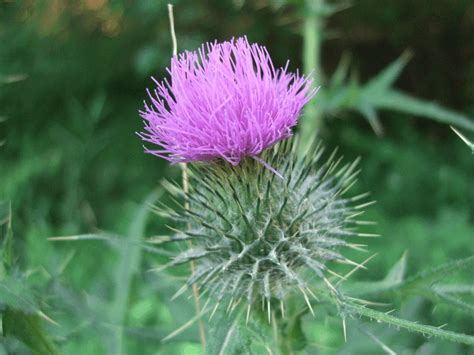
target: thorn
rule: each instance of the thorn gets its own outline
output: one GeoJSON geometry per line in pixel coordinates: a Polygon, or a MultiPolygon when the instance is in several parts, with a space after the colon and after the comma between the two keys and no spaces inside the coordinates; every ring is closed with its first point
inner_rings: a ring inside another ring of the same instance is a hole
{"type": "Polygon", "coordinates": [[[213,317],[218,308],[220,303],[218,302],[215,306],[209,318],[210,321],[213,317]]]}
{"type": "Polygon", "coordinates": [[[350,215],[345,218],[347,219],[351,219],[355,217],[359,216],[365,213],[365,211],[359,211],[361,212],[357,212],[350,215]]]}
{"type": "Polygon", "coordinates": [[[173,301],[187,290],[188,286],[186,283],[185,285],[184,285],[179,289],[178,290],[171,298],[171,301],[173,301]]]}
{"type": "MultiPolygon", "coordinates": [[[[363,261],[362,263],[358,265],[344,276],[346,280],[348,278],[354,273],[361,268],[360,267],[359,265],[363,265],[362,266],[369,262],[369,261],[377,255],[377,253],[374,254],[363,261]]],[[[336,283],[336,287],[337,286],[344,280],[341,280],[336,283]]]]}
{"type": "Polygon", "coordinates": [[[240,299],[239,299],[235,302],[234,303],[231,310],[229,314],[231,314],[237,307],[240,303],[242,299],[241,297],[240,299]]]}
{"type": "Polygon", "coordinates": [[[320,300],[313,292],[309,287],[306,288],[307,290],[314,299],[318,302],[320,302],[320,300]]]}
{"type": "Polygon", "coordinates": [[[323,279],[326,284],[333,292],[333,293],[337,295],[338,293],[337,289],[333,286],[327,278],[323,277],[323,279]]]}
{"type": "Polygon", "coordinates": [[[343,195],[352,188],[352,186],[357,182],[357,178],[350,183],[350,184],[345,187],[344,186],[339,190],[336,192],[336,196],[341,196],[343,195]]]}
{"type": "Polygon", "coordinates": [[[375,221],[370,221],[361,220],[357,221],[355,221],[353,222],[357,225],[377,225],[377,222],[375,221]]]}
{"type": "MultiPolygon", "coordinates": [[[[391,304],[387,303],[384,303],[368,301],[366,300],[353,297],[347,296],[347,298],[348,298],[355,301],[359,302],[365,305],[382,306],[388,306],[391,304]]],[[[394,310],[390,311],[393,312],[393,311],[394,310]]]]}
{"type": "Polygon", "coordinates": [[[452,126],[450,126],[450,127],[463,142],[473,149],[474,149],[474,144],[467,139],[463,134],[452,126]]]}
{"type": "Polygon", "coordinates": [[[365,266],[353,261],[349,259],[340,259],[335,261],[342,264],[357,266],[365,270],[368,268],[365,266]]]}
{"type": "Polygon", "coordinates": [[[60,324],[52,319],[44,313],[42,311],[38,310],[37,312],[38,316],[39,316],[49,322],[57,326],[60,326],[60,324]]]}
{"type": "Polygon", "coordinates": [[[335,272],[328,268],[325,270],[332,275],[342,280],[345,280],[344,276],[342,276],[339,274],[335,272]]]}
{"type": "Polygon", "coordinates": [[[171,263],[170,263],[163,265],[159,267],[153,268],[146,271],[148,272],[154,272],[158,273],[164,270],[170,266],[171,266],[171,263]]]}
{"type": "Polygon", "coordinates": [[[446,324],[443,324],[439,326],[438,325],[438,329],[441,329],[448,325],[448,323],[444,323],[446,324]]]}
{"type": "Polygon", "coordinates": [[[354,207],[354,209],[362,209],[372,205],[376,203],[378,201],[374,200],[372,201],[370,201],[366,203],[364,203],[354,207]]]}
{"type": "Polygon", "coordinates": [[[250,312],[251,304],[249,303],[247,307],[246,320],[246,324],[248,324],[249,316],[250,316],[250,312]]]}
{"type": "Polygon", "coordinates": [[[365,244],[361,244],[347,243],[346,246],[354,250],[356,250],[362,252],[368,252],[368,250],[363,248],[368,246],[365,244]]]}
{"type": "Polygon", "coordinates": [[[381,237],[381,235],[379,234],[363,233],[357,233],[356,235],[359,237],[377,238],[381,237]]]}
{"type": "Polygon", "coordinates": [[[268,317],[268,321],[270,325],[271,323],[271,305],[269,300],[267,298],[267,303],[268,317]]]}
{"type": "Polygon", "coordinates": [[[312,307],[310,302],[304,290],[300,285],[299,288],[301,292],[302,292],[305,300],[311,313],[313,316],[314,318],[315,316],[315,314],[312,307]]]}
{"type": "Polygon", "coordinates": [[[285,317],[285,313],[283,300],[280,300],[280,306],[283,320],[285,317]]]}
{"type": "Polygon", "coordinates": [[[346,319],[344,316],[342,319],[343,330],[345,343],[346,342],[347,344],[347,336],[346,323],[346,319]]]}
{"type": "Polygon", "coordinates": [[[364,198],[370,195],[370,192],[365,192],[367,193],[363,193],[355,196],[349,199],[349,201],[354,202],[364,198]]]}
{"type": "Polygon", "coordinates": [[[226,310],[226,314],[227,312],[228,314],[231,307],[234,300],[234,298],[231,298],[227,308],[226,310]]]}
{"type": "Polygon", "coordinates": [[[204,314],[208,312],[207,307],[208,302],[207,301],[200,313],[196,314],[194,317],[184,324],[163,338],[161,339],[161,343],[164,343],[171,339],[175,337],[191,326],[194,322],[200,319],[204,314]]]}

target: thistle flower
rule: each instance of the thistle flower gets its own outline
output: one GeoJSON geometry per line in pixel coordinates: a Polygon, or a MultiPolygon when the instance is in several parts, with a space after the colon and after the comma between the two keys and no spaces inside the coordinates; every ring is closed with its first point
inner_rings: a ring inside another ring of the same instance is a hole
{"type": "Polygon", "coordinates": [[[173,163],[212,160],[221,158],[236,166],[244,157],[249,156],[259,160],[258,155],[264,150],[277,142],[290,136],[303,107],[314,94],[316,90],[310,88],[312,81],[298,74],[288,73],[288,63],[284,68],[276,69],[265,47],[249,43],[246,37],[221,43],[207,43],[197,51],[187,51],[172,59],[168,72],[172,79],[156,82],[156,89],[148,93],[152,104],[145,103],[145,109],[140,113],[145,125],[145,131],[138,134],[143,140],[161,146],[157,150],[146,149],[147,152],[168,160],[173,163]]]}
{"type": "MultiPolygon", "coordinates": [[[[358,265],[340,254],[344,248],[360,249],[360,245],[354,244],[351,238],[362,235],[352,229],[357,223],[354,218],[366,204],[354,206],[354,202],[364,198],[366,194],[350,198],[342,197],[356,179],[356,162],[339,167],[341,160],[336,160],[333,153],[327,162],[322,162],[323,149],[318,148],[304,159],[297,159],[294,138],[279,143],[263,153],[263,158],[283,172],[284,179],[275,179],[275,175],[251,158],[246,158],[236,167],[218,162],[191,165],[191,189],[184,197],[189,201],[189,207],[181,207],[175,211],[164,205],[158,210],[161,215],[173,218],[183,225],[183,230],[171,237],[156,242],[192,240],[192,247],[177,255],[167,266],[179,265],[195,260],[196,269],[179,293],[195,283],[216,302],[216,309],[225,299],[230,310],[240,299],[248,302],[247,320],[251,306],[261,300],[267,304],[269,316],[271,303],[281,304],[282,314],[285,296],[293,290],[301,292],[310,308],[308,296],[314,295],[312,288],[314,279],[320,279],[322,285],[334,295],[338,292],[327,278],[328,274],[336,275],[328,265],[329,261],[358,265]]],[[[183,193],[179,186],[167,183],[168,191],[183,197],[183,193]]]]}

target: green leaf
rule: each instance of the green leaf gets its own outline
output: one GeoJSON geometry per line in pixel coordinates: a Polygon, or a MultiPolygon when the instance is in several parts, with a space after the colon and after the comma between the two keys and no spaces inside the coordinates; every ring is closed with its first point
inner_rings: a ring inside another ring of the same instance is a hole
{"type": "Polygon", "coordinates": [[[21,341],[30,348],[34,353],[44,355],[54,355],[59,353],[52,341],[49,338],[42,326],[42,319],[37,315],[25,313],[24,312],[7,308],[3,314],[3,320],[2,318],[4,335],[14,337],[21,341]]]}
{"type": "Polygon", "coordinates": [[[239,310],[239,313],[228,315],[223,308],[211,321],[208,327],[208,340],[206,348],[206,352],[213,355],[250,354],[249,349],[251,340],[246,331],[240,326],[242,310],[239,310]]]}
{"type": "Polygon", "coordinates": [[[376,92],[384,91],[391,87],[400,75],[406,65],[412,56],[411,52],[405,51],[402,55],[384,69],[373,78],[366,84],[365,90],[369,92],[371,91],[376,92]]]}
{"type": "Polygon", "coordinates": [[[339,86],[343,85],[344,81],[348,74],[350,66],[350,55],[346,53],[344,53],[341,57],[341,58],[336,69],[331,78],[330,82],[330,86],[339,86]]]}
{"type": "Polygon", "coordinates": [[[376,321],[392,325],[419,333],[425,336],[433,336],[445,340],[468,345],[474,345],[474,336],[467,335],[450,331],[427,325],[425,325],[399,318],[392,315],[381,312],[362,306],[352,303],[344,303],[344,309],[350,313],[361,315],[368,318],[376,320],[376,321]]]}
{"type": "Polygon", "coordinates": [[[464,115],[445,108],[435,103],[416,98],[397,90],[387,90],[380,94],[367,96],[367,100],[376,107],[380,109],[387,109],[428,118],[439,122],[456,126],[473,131],[474,129],[474,121],[470,118],[464,115]]]}
{"type": "MultiPolygon", "coordinates": [[[[445,108],[440,105],[417,98],[392,88],[394,83],[411,57],[410,52],[406,52],[363,86],[359,84],[357,80],[349,79],[344,83],[348,70],[348,59],[342,58],[328,86],[318,95],[323,98],[320,101],[321,110],[326,114],[333,115],[344,109],[355,110],[364,116],[378,135],[382,132],[377,116],[377,109],[386,109],[428,118],[439,122],[456,126],[470,130],[474,130],[474,122],[470,117],[445,108]]],[[[472,143],[463,139],[473,150],[472,143]]]]}
{"type": "Polygon", "coordinates": [[[34,297],[34,293],[29,287],[26,281],[21,278],[14,278],[11,276],[7,276],[2,280],[0,282],[0,305],[9,309],[16,311],[21,311],[27,313],[36,313],[39,311],[39,307],[34,297]]]}
{"type": "Polygon", "coordinates": [[[357,104],[356,110],[366,118],[374,131],[376,135],[381,136],[383,133],[383,129],[379,119],[376,111],[374,107],[369,104],[367,104],[367,102],[362,101],[357,104]]]}
{"type": "Polygon", "coordinates": [[[306,336],[303,331],[302,324],[302,319],[303,313],[301,313],[291,318],[287,325],[286,330],[288,335],[287,340],[290,342],[291,350],[296,351],[300,351],[304,349],[307,345],[307,340],[306,336]]]}
{"type": "Polygon", "coordinates": [[[437,267],[430,268],[423,271],[407,279],[399,285],[402,287],[412,287],[417,285],[421,283],[432,283],[439,280],[447,275],[457,271],[459,271],[470,266],[470,265],[474,265],[474,256],[469,257],[465,258],[446,263],[437,267]]]}
{"type": "Polygon", "coordinates": [[[448,304],[453,306],[459,309],[465,314],[469,314],[470,316],[474,316],[474,305],[465,302],[459,298],[453,296],[435,289],[432,289],[433,294],[437,298],[436,301],[448,304]]]}
{"type": "Polygon", "coordinates": [[[467,294],[474,295],[474,285],[464,284],[437,284],[432,287],[435,291],[438,291],[447,294],[452,294],[450,293],[459,294],[467,294]]]}
{"type": "Polygon", "coordinates": [[[0,239],[1,243],[0,256],[0,281],[4,275],[1,275],[11,268],[12,264],[13,254],[12,246],[13,242],[13,237],[11,221],[11,203],[6,201],[0,201],[0,239]]]}
{"type": "Polygon", "coordinates": [[[117,327],[115,332],[113,341],[114,347],[113,353],[119,354],[123,352],[123,333],[129,298],[130,290],[133,278],[139,269],[141,261],[141,253],[142,249],[140,243],[144,235],[147,222],[150,211],[149,206],[155,202],[161,195],[163,190],[160,188],[151,192],[142,205],[137,210],[135,214],[132,218],[132,222],[129,228],[128,237],[120,247],[119,252],[119,262],[116,268],[115,275],[115,291],[114,300],[111,306],[111,318],[112,324],[117,327]]]}
{"type": "Polygon", "coordinates": [[[403,281],[396,284],[388,282],[385,280],[374,282],[355,282],[346,286],[344,289],[346,293],[355,296],[366,296],[374,294],[380,294],[406,291],[410,290],[416,292],[418,290],[422,294],[426,296],[426,284],[432,284],[443,278],[445,276],[468,267],[474,264],[474,255],[466,258],[450,262],[439,266],[424,270],[413,276],[403,281]]]}
{"type": "Polygon", "coordinates": [[[405,272],[406,272],[407,258],[407,252],[405,252],[400,259],[400,260],[395,263],[388,273],[384,281],[386,283],[389,285],[396,285],[400,283],[404,280],[405,272]]]}

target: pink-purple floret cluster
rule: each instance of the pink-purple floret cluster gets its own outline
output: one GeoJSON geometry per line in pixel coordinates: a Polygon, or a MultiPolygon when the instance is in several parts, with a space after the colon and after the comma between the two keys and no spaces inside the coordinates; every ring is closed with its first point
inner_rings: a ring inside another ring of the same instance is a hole
{"type": "Polygon", "coordinates": [[[145,131],[138,134],[144,141],[159,145],[158,149],[153,150],[145,148],[147,152],[168,160],[173,163],[212,160],[221,158],[236,166],[246,156],[257,158],[262,151],[279,141],[292,135],[292,129],[296,124],[303,107],[317,91],[311,87],[312,81],[296,73],[288,73],[287,66],[276,70],[265,47],[249,43],[246,37],[220,43],[209,43],[204,45],[197,51],[186,51],[171,59],[171,66],[167,69],[171,79],[160,82],[155,81],[157,87],[152,92],[148,91],[150,103],[145,102],[145,109],[139,112],[145,123],[145,131]]]}

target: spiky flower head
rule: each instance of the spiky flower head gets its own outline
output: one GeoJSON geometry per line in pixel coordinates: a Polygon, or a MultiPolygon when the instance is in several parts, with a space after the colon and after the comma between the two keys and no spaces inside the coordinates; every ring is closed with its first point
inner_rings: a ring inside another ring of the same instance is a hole
{"type": "Polygon", "coordinates": [[[288,63],[284,68],[276,69],[265,47],[249,43],[245,37],[221,43],[206,43],[197,51],[186,51],[180,54],[178,58],[173,57],[168,71],[171,79],[160,82],[155,81],[156,87],[149,95],[151,103],[145,103],[145,108],[140,113],[145,125],[145,131],[139,134],[144,141],[159,145],[158,149],[146,151],[175,163],[182,162],[215,160],[221,158],[236,166],[245,156],[257,157],[263,150],[281,140],[290,137],[303,107],[316,91],[311,86],[312,81],[298,74],[288,72],[288,63]]]}
{"type": "MultiPolygon", "coordinates": [[[[351,238],[360,235],[352,229],[356,225],[355,217],[364,205],[355,206],[354,202],[364,198],[366,194],[350,198],[343,197],[355,180],[357,162],[340,166],[341,159],[336,160],[334,153],[323,163],[323,150],[319,148],[307,154],[305,159],[297,159],[294,138],[279,143],[263,153],[262,157],[282,172],[283,179],[277,179],[273,173],[251,158],[246,158],[236,167],[220,162],[191,165],[191,190],[185,197],[188,201],[188,206],[173,210],[164,205],[158,210],[162,215],[173,218],[183,226],[177,234],[158,242],[192,240],[192,247],[177,255],[167,266],[179,265],[195,260],[196,268],[181,291],[194,284],[208,292],[218,305],[223,300],[246,300],[249,306],[261,300],[282,303],[287,293],[296,290],[302,294],[310,307],[308,297],[313,296],[312,281],[319,278],[326,291],[337,293],[328,277],[335,275],[328,266],[328,262],[354,263],[342,255],[345,247],[360,248],[351,238]]],[[[182,189],[169,183],[168,188],[172,193],[183,196],[182,189]]]]}

